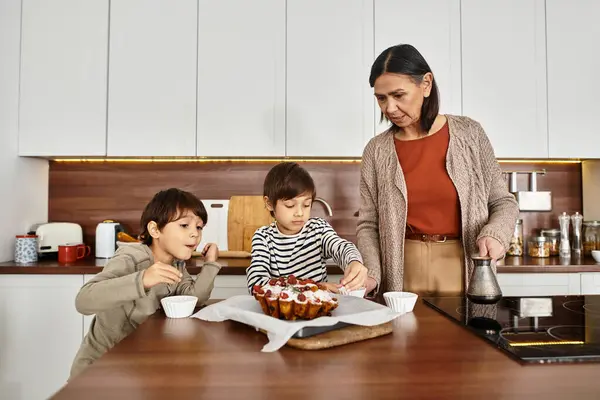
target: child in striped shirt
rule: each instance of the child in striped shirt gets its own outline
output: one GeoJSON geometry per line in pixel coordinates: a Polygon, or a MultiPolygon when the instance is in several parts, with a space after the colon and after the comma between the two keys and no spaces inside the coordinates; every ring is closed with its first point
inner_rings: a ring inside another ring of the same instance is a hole
{"type": "Polygon", "coordinates": [[[300,279],[311,279],[316,282],[327,282],[326,260],[330,258],[344,270],[344,277],[339,284],[333,283],[326,283],[328,290],[337,293],[342,287],[349,291],[364,287],[367,279],[367,269],[362,263],[362,257],[353,243],[339,237],[328,222],[320,218],[310,218],[312,203],[316,196],[314,181],[308,172],[296,163],[284,162],[272,168],[267,175],[264,182],[264,198],[266,207],[275,219],[270,225],[259,228],[253,235],[252,242],[251,263],[246,272],[247,282],[250,293],[255,285],[264,285],[272,278],[293,275],[300,279]]]}

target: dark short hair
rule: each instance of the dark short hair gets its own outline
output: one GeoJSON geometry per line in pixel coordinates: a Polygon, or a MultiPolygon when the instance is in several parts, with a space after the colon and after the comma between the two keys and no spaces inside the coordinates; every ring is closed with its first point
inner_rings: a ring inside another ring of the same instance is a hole
{"type": "MultiPolygon", "coordinates": [[[[378,56],[372,66],[369,81],[370,86],[374,87],[375,82],[378,77],[385,73],[392,73],[410,76],[416,84],[420,84],[423,78],[426,73],[433,73],[425,59],[417,49],[411,45],[407,44],[400,44],[386,49],[378,56]]],[[[434,76],[432,83],[432,90],[429,97],[425,98],[421,109],[420,122],[421,127],[425,132],[429,131],[439,112],[440,103],[438,87],[434,76]]],[[[395,133],[400,130],[396,125],[392,123],[391,131],[395,133]]],[[[381,116],[383,121],[384,116],[382,111],[381,116]]]]}
{"type": "MultiPolygon", "coordinates": [[[[268,173],[265,179],[263,189],[263,193],[268,199],[274,208],[278,200],[286,200],[294,198],[305,193],[310,193],[313,200],[316,196],[316,191],[314,181],[308,172],[297,163],[293,162],[283,162],[274,166],[268,173]]],[[[270,215],[274,216],[273,211],[270,215]]]]}
{"type": "Polygon", "coordinates": [[[153,221],[157,223],[159,230],[162,230],[167,223],[178,220],[186,211],[191,212],[202,220],[204,226],[207,222],[207,212],[202,202],[194,194],[175,188],[172,188],[158,192],[146,206],[142,214],[140,222],[142,231],[140,238],[146,246],[152,244],[152,237],[149,233],[147,227],[149,223],[153,221]]]}

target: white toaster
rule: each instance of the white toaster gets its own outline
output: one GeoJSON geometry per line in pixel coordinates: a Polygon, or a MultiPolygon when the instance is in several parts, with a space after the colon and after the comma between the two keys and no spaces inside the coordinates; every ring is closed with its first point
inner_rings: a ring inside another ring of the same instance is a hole
{"type": "Polygon", "coordinates": [[[58,252],[58,246],[68,243],[83,243],[83,235],[82,228],[79,224],[66,222],[54,222],[41,224],[36,228],[35,233],[38,238],[38,253],[47,253],[58,252]]]}

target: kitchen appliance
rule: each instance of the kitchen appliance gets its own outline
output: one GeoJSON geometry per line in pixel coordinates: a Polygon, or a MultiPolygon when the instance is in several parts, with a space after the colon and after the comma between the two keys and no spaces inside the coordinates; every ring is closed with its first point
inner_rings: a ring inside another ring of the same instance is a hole
{"type": "Polygon", "coordinates": [[[563,363],[600,362],[600,296],[548,296],[546,297],[504,297],[496,305],[486,305],[476,304],[464,297],[423,298],[424,303],[471,332],[485,340],[522,364],[533,363],[563,363]]]}
{"type": "Polygon", "coordinates": [[[38,253],[42,254],[49,253],[58,253],[58,246],[68,243],[74,243],[78,244],[83,242],[83,237],[82,228],[79,224],[66,222],[53,222],[38,225],[35,231],[35,234],[38,238],[38,253]]]}
{"type": "Polygon", "coordinates": [[[527,172],[515,171],[508,171],[509,177],[509,191],[514,194],[519,206],[520,211],[552,211],[552,196],[550,191],[537,191],[537,178],[538,174],[545,175],[546,171],[544,170],[540,171],[531,171],[527,172]],[[528,191],[519,191],[517,185],[517,174],[530,174],[530,183],[528,191]]]}
{"type": "Polygon", "coordinates": [[[491,267],[492,257],[474,256],[472,259],[474,263],[474,267],[469,281],[469,285],[466,294],[469,300],[481,304],[493,304],[499,301],[502,297],[502,293],[494,272],[491,267]]]}
{"type": "Polygon", "coordinates": [[[119,232],[124,232],[124,230],[120,223],[112,220],[105,220],[97,225],[96,229],[95,250],[95,258],[110,258],[114,255],[116,248],[117,236],[119,232]]]}

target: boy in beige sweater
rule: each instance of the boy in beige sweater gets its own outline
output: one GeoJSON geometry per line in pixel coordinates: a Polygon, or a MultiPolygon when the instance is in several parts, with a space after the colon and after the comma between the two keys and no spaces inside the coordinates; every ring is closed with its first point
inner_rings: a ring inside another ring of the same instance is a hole
{"type": "Polygon", "coordinates": [[[200,305],[209,298],[214,285],[214,280],[221,266],[216,263],[218,249],[215,243],[207,244],[203,251],[206,261],[195,282],[185,269],[185,260],[189,259],[201,240],[202,230],[207,222],[207,213],[201,201],[193,194],[176,189],[170,189],[157,193],[144,210],[141,219],[142,233],[140,237],[143,243],[135,243],[121,246],[103,270],[82,287],[76,298],[76,308],[81,314],[95,316],[71,367],[71,379],[137,328],[144,321],[158,310],[162,298],[175,295],[190,295],[198,297],[200,305]]]}

